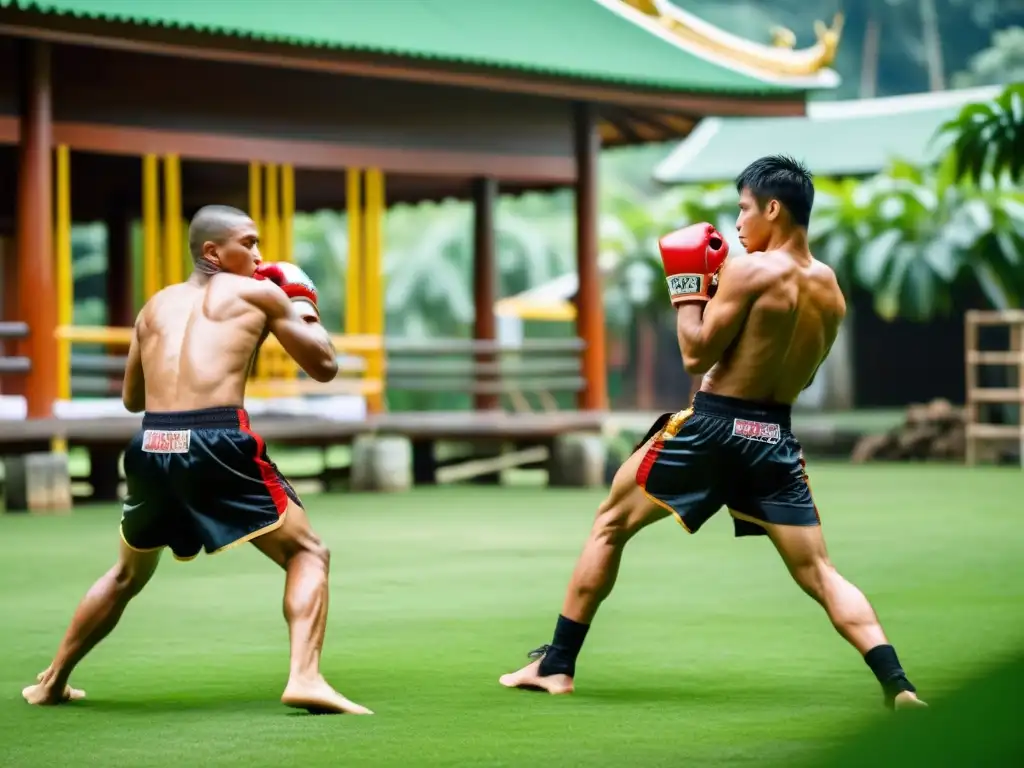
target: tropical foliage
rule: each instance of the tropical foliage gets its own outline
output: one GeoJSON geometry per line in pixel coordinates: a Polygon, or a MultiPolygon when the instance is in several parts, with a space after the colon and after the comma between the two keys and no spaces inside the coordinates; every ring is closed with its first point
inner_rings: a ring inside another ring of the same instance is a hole
{"type": "Polygon", "coordinates": [[[850,180],[818,182],[819,194],[811,227],[812,246],[819,257],[832,265],[844,286],[863,288],[874,296],[875,310],[883,317],[925,320],[952,307],[953,292],[977,284],[994,307],[1005,308],[1019,305],[1024,289],[1024,197],[1015,192],[957,184],[949,162],[936,171],[921,170],[897,162],[886,172],[860,183],[850,180]]]}
{"type": "Polygon", "coordinates": [[[998,97],[991,101],[966,105],[956,118],[943,125],[939,130],[936,140],[952,139],[951,152],[955,160],[956,178],[967,178],[980,185],[988,178],[998,182],[1004,178],[1013,183],[1020,182],[1024,168],[1024,83],[1017,83],[1006,87],[998,97]]]}

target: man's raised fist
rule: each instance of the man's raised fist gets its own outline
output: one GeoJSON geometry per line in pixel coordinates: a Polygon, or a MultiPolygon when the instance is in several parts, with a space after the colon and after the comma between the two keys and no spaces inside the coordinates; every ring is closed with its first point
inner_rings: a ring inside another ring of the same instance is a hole
{"type": "Polygon", "coordinates": [[[319,316],[317,291],[313,282],[301,268],[294,264],[286,262],[262,263],[256,268],[253,278],[263,280],[268,280],[280,286],[291,300],[303,300],[308,302],[316,309],[319,316]]]}
{"type": "Polygon", "coordinates": [[[670,233],[658,240],[671,300],[674,305],[696,301],[707,301],[710,297],[715,279],[728,254],[728,245],[720,233],[709,223],[700,223],[670,233]]]}

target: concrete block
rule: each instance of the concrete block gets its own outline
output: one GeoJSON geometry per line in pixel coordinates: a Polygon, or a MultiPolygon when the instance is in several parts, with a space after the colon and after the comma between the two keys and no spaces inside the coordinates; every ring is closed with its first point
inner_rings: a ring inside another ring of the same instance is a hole
{"type": "Polygon", "coordinates": [[[4,494],[7,512],[53,513],[70,511],[72,507],[71,480],[67,454],[45,452],[8,457],[4,460],[5,468],[4,494]]]}
{"type": "Polygon", "coordinates": [[[596,433],[569,433],[556,438],[548,466],[548,485],[554,487],[596,488],[605,486],[605,471],[608,451],[605,441],[601,435],[596,433]]]}
{"type": "Polygon", "coordinates": [[[387,435],[361,435],[356,438],[352,446],[352,462],[350,478],[351,489],[355,491],[374,491],[393,492],[409,490],[413,483],[413,462],[411,441],[407,437],[387,435]]]}

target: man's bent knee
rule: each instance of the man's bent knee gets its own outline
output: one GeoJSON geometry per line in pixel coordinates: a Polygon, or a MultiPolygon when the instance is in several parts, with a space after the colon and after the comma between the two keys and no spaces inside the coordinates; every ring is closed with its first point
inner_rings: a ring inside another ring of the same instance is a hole
{"type": "Polygon", "coordinates": [[[592,537],[612,545],[619,546],[623,545],[641,530],[651,524],[666,517],[669,513],[658,505],[651,501],[634,482],[631,492],[615,497],[610,496],[599,508],[592,530],[592,537]]]}
{"type": "Polygon", "coordinates": [[[118,595],[124,599],[130,599],[136,596],[147,584],[156,570],[161,554],[160,550],[144,552],[132,550],[122,542],[118,561],[111,570],[115,589],[118,595]]]}
{"type": "Polygon", "coordinates": [[[283,567],[287,567],[288,562],[300,555],[311,556],[323,563],[325,567],[329,564],[330,552],[320,538],[312,529],[305,511],[301,506],[290,500],[284,515],[284,520],[281,526],[253,540],[253,544],[270,558],[283,567]]]}

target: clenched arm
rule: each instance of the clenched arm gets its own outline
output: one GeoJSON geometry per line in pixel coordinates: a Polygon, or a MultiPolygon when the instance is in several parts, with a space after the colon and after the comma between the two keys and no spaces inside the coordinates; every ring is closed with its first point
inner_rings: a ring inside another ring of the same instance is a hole
{"type": "Polygon", "coordinates": [[[133,328],[126,367],[123,381],[122,400],[125,407],[130,413],[138,413],[144,411],[146,406],[145,391],[145,380],[141,356],[140,327],[143,321],[140,313],[133,328]]]}
{"type": "Polygon", "coordinates": [[[284,349],[309,376],[319,382],[327,382],[334,379],[338,372],[337,356],[330,337],[312,306],[307,303],[290,300],[279,287],[268,281],[254,282],[252,301],[266,314],[268,331],[276,337],[284,349]]]}
{"type": "Polygon", "coordinates": [[[692,375],[702,375],[714,366],[737,337],[746,319],[757,290],[757,282],[754,278],[754,268],[747,257],[742,257],[726,263],[719,275],[719,285],[715,297],[706,303],[693,302],[681,304],[677,310],[677,334],[685,370],[692,375]]]}

